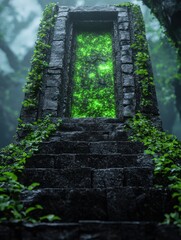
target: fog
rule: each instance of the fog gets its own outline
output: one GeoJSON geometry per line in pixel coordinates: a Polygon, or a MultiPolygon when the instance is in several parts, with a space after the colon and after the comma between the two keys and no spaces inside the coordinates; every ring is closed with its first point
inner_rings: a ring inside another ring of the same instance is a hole
{"type": "MultiPolygon", "coordinates": [[[[47,0],[0,0],[0,19],[1,23],[0,28],[0,57],[1,61],[0,68],[0,87],[1,91],[0,100],[0,109],[1,113],[0,118],[0,147],[4,146],[12,141],[15,131],[23,97],[22,88],[25,83],[28,70],[30,67],[30,62],[34,46],[42,12],[46,4],[51,2],[47,0]]],[[[165,36],[161,29],[160,25],[153,15],[150,14],[150,10],[143,5],[141,1],[134,0],[129,2],[140,4],[145,19],[147,32],[147,37],[150,45],[150,49],[157,88],[157,93],[165,129],[176,134],[181,137],[180,126],[180,122],[177,111],[175,107],[174,93],[172,90],[172,86],[168,79],[171,79],[174,75],[176,71],[176,54],[174,49],[168,44],[165,36]],[[172,62],[168,62],[171,58],[172,62]],[[165,121],[169,118],[169,122],[165,121]],[[166,84],[164,81],[166,78],[166,84]],[[164,67],[169,65],[169,67],[164,67]]],[[[109,5],[118,4],[124,2],[124,0],[63,0],[58,1],[60,5],[75,6],[86,6],[109,5]]]]}

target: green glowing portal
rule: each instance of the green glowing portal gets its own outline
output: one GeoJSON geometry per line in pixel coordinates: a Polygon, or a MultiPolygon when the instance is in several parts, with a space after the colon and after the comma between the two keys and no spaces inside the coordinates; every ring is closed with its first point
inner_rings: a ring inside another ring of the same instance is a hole
{"type": "Polygon", "coordinates": [[[113,57],[112,56],[112,38],[111,33],[101,33],[85,32],[77,35],[76,40],[76,57],[74,69],[73,84],[74,84],[73,89],[72,117],[76,118],[83,117],[110,117],[114,118],[116,114],[115,111],[114,83],[113,57]]]}

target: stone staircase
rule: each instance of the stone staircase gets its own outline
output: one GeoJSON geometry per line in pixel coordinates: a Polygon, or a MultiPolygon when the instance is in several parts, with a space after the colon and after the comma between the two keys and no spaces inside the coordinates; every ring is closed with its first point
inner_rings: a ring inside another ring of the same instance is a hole
{"type": "Polygon", "coordinates": [[[33,158],[28,160],[23,178],[24,183],[29,184],[33,182],[40,182],[40,189],[34,190],[32,194],[26,197],[25,204],[40,203],[44,207],[43,214],[53,213],[61,217],[62,222],[58,223],[26,224],[21,231],[21,239],[26,240],[52,239],[81,240],[152,240],[171,239],[175,240],[180,239],[176,229],[171,226],[161,226],[157,223],[163,221],[165,213],[169,212],[173,204],[170,193],[167,189],[159,189],[154,187],[154,183],[159,183],[153,176],[153,164],[151,159],[143,153],[143,146],[139,143],[130,142],[123,125],[116,119],[107,119],[99,118],[97,119],[63,119],[60,131],[55,133],[49,140],[41,145],[40,150],[33,158]]]}

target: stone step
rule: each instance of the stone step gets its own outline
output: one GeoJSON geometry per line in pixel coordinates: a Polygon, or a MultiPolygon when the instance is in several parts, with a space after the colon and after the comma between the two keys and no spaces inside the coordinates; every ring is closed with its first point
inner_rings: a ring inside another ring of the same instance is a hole
{"type": "Polygon", "coordinates": [[[39,182],[41,188],[101,188],[117,187],[128,186],[141,186],[148,187],[153,185],[153,170],[149,168],[139,168],[133,167],[131,168],[118,168],[98,169],[86,168],[64,169],[50,169],[46,168],[38,169],[25,169],[22,177],[22,181],[27,185],[31,184],[33,182],[39,182]]]}
{"type": "Polygon", "coordinates": [[[111,131],[69,131],[57,131],[50,139],[50,141],[55,141],[53,140],[60,141],[100,141],[127,141],[128,139],[128,135],[124,130],[120,129],[121,130],[111,131]]]}
{"type": "Polygon", "coordinates": [[[116,129],[123,129],[124,125],[125,124],[121,123],[120,119],[101,118],[75,118],[73,119],[69,118],[65,118],[61,120],[63,121],[62,122],[60,126],[60,131],[110,131],[110,132],[116,129]]]}
{"type": "Polygon", "coordinates": [[[153,163],[152,159],[148,155],[140,154],[107,154],[103,155],[95,154],[47,154],[43,155],[39,154],[41,155],[34,155],[31,159],[27,159],[26,166],[28,168],[41,168],[45,167],[49,168],[64,169],[80,168],[81,167],[86,168],[84,167],[89,167],[97,169],[112,168],[135,167],[153,167],[153,163]]]}
{"type": "Polygon", "coordinates": [[[167,225],[161,225],[155,222],[126,222],[122,221],[118,222],[108,221],[80,221],[76,223],[45,223],[27,224],[17,225],[15,224],[10,226],[6,225],[0,225],[0,239],[5,240],[17,240],[16,236],[21,236],[21,240],[85,240],[121,240],[172,240],[180,240],[179,229],[173,226],[167,225]]]}
{"type": "Polygon", "coordinates": [[[103,154],[118,153],[125,154],[135,154],[143,152],[143,146],[141,143],[125,141],[103,141],[97,142],[77,141],[48,141],[50,142],[45,142],[41,144],[39,150],[39,154],[51,154],[72,153],[82,153],[103,154]]]}
{"type": "MultiPolygon", "coordinates": [[[[165,212],[167,213],[173,210],[172,208],[175,203],[174,203],[170,193],[163,189],[157,189],[146,187],[147,188],[139,187],[122,187],[118,188],[112,188],[102,189],[98,188],[68,189],[63,188],[61,189],[41,189],[31,192],[30,196],[27,194],[23,197],[25,205],[28,206],[33,203],[35,204],[40,203],[44,207],[43,212],[41,210],[41,215],[50,213],[55,214],[61,217],[62,221],[69,222],[83,220],[91,220],[114,221],[163,221],[165,212]]],[[[35,215],[38,216],[40,213],[36,211],[35,215]]]]}

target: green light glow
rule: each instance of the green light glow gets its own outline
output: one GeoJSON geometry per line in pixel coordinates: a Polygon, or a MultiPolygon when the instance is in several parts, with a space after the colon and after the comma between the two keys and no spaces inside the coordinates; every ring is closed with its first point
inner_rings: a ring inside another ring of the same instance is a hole
{"type": "Polygon", "coordinates": [[[112,48],[112,38],[111,33],[101,33],[101,34],[89,32],[85,32],[77,35],[76,40],[77,45],[76,52],[76,59],[74,69],[74,73],[73,80],[74,84],[73,93],[72,116],[73,118],[80,117],[115,117],[115,109],[114,86],[114,73],[113,69],[112,48]]]}

